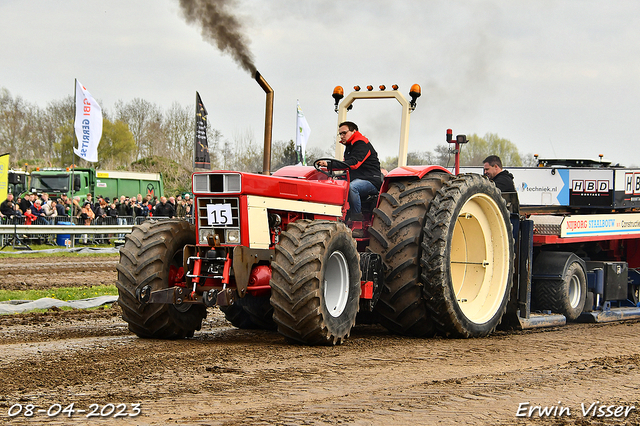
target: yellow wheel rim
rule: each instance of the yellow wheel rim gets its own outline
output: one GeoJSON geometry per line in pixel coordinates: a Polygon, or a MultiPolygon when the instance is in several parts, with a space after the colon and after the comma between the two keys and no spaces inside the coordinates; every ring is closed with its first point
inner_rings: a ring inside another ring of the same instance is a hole
{"type": "Polygon", "coordinates": [[[475,194],[464,204],[456,220],[451,243],[450,267],[452,284],[458,304],[463,314],[472,322],[480,324],[487,322],[496,314],[502,304],[509,281],[511,236],[505,223],[499,205],[490,197],[485,194],[475,194]]]}

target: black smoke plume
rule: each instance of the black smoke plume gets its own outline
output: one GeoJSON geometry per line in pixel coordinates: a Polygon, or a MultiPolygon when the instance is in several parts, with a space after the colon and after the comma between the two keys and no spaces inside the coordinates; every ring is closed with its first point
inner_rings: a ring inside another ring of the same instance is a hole
{"type": "Polygon", "coordinates": [[[224,53],[229,53],[236,62],[253,76],[256,72],[256,68],[253,62],[253,56],[249,49],[246,39],[242,32],[242,25],[230,11],[233,0],[180,0],[179,2],[187,22],[199,24],[202,28],[202,36],[208,42],[215,45],[224,53]]]}

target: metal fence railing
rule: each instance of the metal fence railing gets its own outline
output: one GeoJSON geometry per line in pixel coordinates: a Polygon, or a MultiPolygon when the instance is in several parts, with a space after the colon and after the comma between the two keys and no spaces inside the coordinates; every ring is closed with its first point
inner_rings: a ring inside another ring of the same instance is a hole
{"type": "MultiPolygon", "coordinates": [[[[25,216],[14,216],[10,218],[6,217],[0,218],[0,244],[3,249],[8,245],[21,245],[37,243],[64,246],[74,246],[78,244],[111,244],[115,241],[124,239],[125,235],[131,232],[133,226],[142,224],[145,220],[152,219],[161,220],[166,218],[160,217],[137,217],[129,216],[96,218],[87,225],[82,218],[63,216],[59,216],[47,218],[47,223],[39,220],[28,225],[25,216]]],[[[182,218],[193,224],[193,218],[182,218]]]]}

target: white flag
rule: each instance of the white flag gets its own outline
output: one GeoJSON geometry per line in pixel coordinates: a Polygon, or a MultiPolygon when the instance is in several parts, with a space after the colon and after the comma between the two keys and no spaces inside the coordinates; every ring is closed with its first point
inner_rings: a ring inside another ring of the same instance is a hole
{"type": "Polygon", "coordinates": [[[78,148],[74,148],[74,153],[81,158],[91,162],[98,162],[98,154],[97,149],[102,135],[103,123],[101,108],[86,89],[76,79],[76,106],[75,129],[76,137],[78,141],[78,148]]]}
{"type": "Polygon", "coordinates": [[[302,158],[302,163],[306,166],[306,145],[311,131],[306,119],[301,109],[298,100],[297,105],[297,123],[296,144],[296,148],[300,147],[302,158]]]}

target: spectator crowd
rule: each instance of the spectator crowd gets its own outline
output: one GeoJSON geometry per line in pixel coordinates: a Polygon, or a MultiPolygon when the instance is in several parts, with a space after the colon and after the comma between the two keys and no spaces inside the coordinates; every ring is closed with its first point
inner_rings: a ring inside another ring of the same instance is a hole
{"type": "Polygon", "coordinates": [[[143,197],[141,193],[131,197],[123,196],[112,200],[108,197],[97,196],[95,202],[91,194],[87,194],[86,199],[83,203],[80,196],[75,196],[71,200],[65,193],[56,199],[49,199],[48,194],[44,193],[39,197],[34,193],[13,199],[15,194],[9,193],[6,199],[0,205],[0,218],[6,223],[6,218],[24,218],[26,224],[55,224],[62,216],[66,219],[76,218],[76,222],[80,224],[127,224],[128,219],[131,219],[130,224],[134,223],[135,218],[160,217],[190,219],[193,215],[193,200],[189,194],[158,198],[150,195],[143,197]]]}

